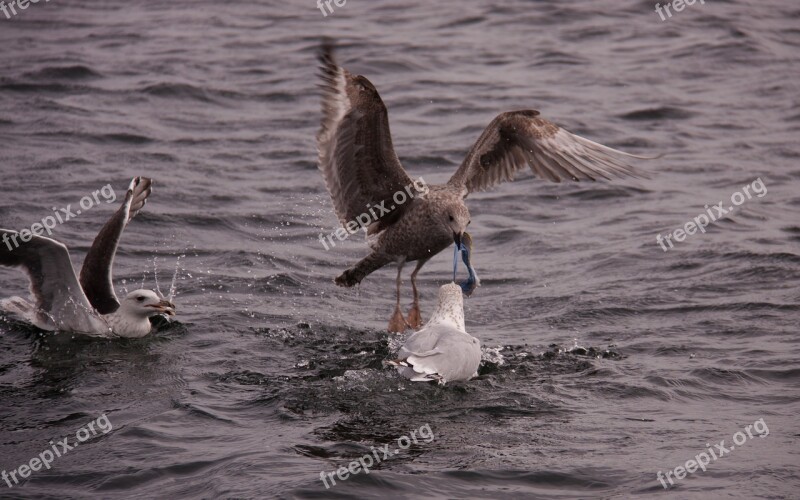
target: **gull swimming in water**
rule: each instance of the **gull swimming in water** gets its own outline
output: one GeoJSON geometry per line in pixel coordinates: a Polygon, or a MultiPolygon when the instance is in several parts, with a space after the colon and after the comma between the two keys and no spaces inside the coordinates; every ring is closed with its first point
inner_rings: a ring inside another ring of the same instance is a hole
{"type": "Polygon", "coordinates": [[[388,365],[396,366],[400,374],[413,381],[436,381],[442,385],[451,381],[465,381],[475,377],[481,360],[480,341],[465,332],[462,289],[454,283],[450,283],[439,288],[437,307],[431,318],[422,328],[411,335],[400,350],[396,360],[387,361],[388,365]]]}
{"type": "Polygon", "coordinates": [[[397,265],[396,306],[388,327],[391,332],[403,331],[407,327],[418,328],[421,324],[416,276],[426,262],[454,242],[458,250],[471,217],[465,201],[470,193],[488,189],[502,182],[512,180],[517,172],[529,166],[535,176],[555,182],[563,180],[583,181],[640,175],[627,163],[626,158],[652,159],[618,151],[573,134],[545,119],[536,110],[520,110],[501,113],[488,126],[473,145],[460,166],[446,184],[427,186],[422,192],[404,169],[393,148],[387,110],[375,86],[364,76],[352,74],[336,63],[331,43],[324,43],[320,52],[322,100],[322,120],[318,137],[318,162],[339,221],[350,232],[355,232],[362,214],[378,206],[382,216],[365,226],[371,253],[336,278],[336,284],[346,287],[355,286],[371,273],[392,262],[397,265]],[[400,309],[401,274],[405,263],[417,261],[411,276],[413,304],[406,320],[400,309]],[[396,196],[405,190],[410,194],[410,201],[398,204],[396,196]]]}
{"type": "MultiPolygon", "coordinates": [[[[0,245],[0,266],[21,267],[30,277],[30,289],[35,305],[18,296],[0,302],[0,307],[9,312],[19,315],[41,329],[64,331],[102,337],[145,337],[151,330],[150,317],[165,314],[171,316],[175,314],[175,305],[150,290],[136,290],[128,293],[120,303],[113,288],[112,273],[113,260],[123,230],[142,208],[151,192],[151,179],[137,177],[132,180],[122,205],[104,226],[95,239],[84,261],[79,280],[72,265],[67,247],[55,240],[41,236],[33,236],[28,242],[22,241],[16,246],[9,244],[0,245]]],[[[0,237],[5,241],[18,242],[19,233],[0,228],[0,237]]]]}

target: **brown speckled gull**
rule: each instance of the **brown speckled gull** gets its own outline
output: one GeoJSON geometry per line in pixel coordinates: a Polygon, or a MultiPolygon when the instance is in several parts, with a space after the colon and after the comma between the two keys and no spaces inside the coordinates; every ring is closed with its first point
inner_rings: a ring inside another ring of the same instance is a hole
{"type": "Polygon", "coordinates": [[[393,195],[415,184],[402,166],[393,148],[387,110],[374,85],[365,76],[353,75],[336,63],[332,45],[324,43],[320,55],[323,97],[321,129],[318,134],[318,161],[337,216],[343,226],[353,222],[371,206],[387,205],[394,207],[389,213],[368,225],[367,232],[371,253],[335,279],[339,286],[353,287],[374,271],[390,263],[397,263],[396,307],[389,324],[389,331],[402,331],[408,326],[418,329],[421,324],[416,276],[427,261],[455,241],[457,246],[471,218],[464,199],[471,193],[488,189],[502,182],[512,180],[517,172],[529,167],[536,176],[555,182],[563,180],[584,181],[639,175],[625,160],[629,158],[646,158],[618,151],[573,134],[546,120],[536,110],[521,110],[501,113],[491,122],[468,152],[462,164],[446,184],[426,186],[424,192],[417,189],[409,203],[390,205],[393,195]],[[414,303],[406,320],[400,310],[401,273],[406,262],[418,262],[411,276],[414,303]]]}

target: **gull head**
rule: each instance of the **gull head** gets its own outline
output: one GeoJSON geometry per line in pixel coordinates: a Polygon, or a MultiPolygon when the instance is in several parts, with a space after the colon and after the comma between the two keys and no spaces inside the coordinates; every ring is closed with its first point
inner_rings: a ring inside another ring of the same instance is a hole
{"type": "Polygon", "coordinates": [[[457,247],[461,247],[463,235],[464,235],[467,227],[471,222],[469,212],[465,204],[460,203],[457,205],[448,207],[446,211],[446,222],[451,233],[452,231],[453,239],[457,247]]]}
{"type": "Polygon", "coordinates": [[[463,309],[463,293],[461,287],[455,283],[450,283],[440,287],[438,294],[438,303],[441,305],[445,305],[451,307],[463,309]]]}
{"type": "Polygon", "coordinates": [[[170,316],[175,316],[175,305],[168,300],[162,298],[153,291],[142,289],[129,292],[121,302],[120,309],[124,310],[128,315],[146,318],[164,314],[170,316]]]}
{"type": "Polygon", "coordinates": [[[433,208],[433,228],[437,234],[447,235],[448,239],[452,239],[460,249],[463,235],[471,221],[469,210],[460,195],[449,190],[438,190],[432,189],[427,196],[429,206],[433,208]]]}
{"type": "Polygon", "coordinates": [[[438,300],[437,307],[430,319],[426,325],[441,324],[448,325],[465,333],[462,289],[458,284],[450,283],[440,287],[438,294],[438,300]]]}

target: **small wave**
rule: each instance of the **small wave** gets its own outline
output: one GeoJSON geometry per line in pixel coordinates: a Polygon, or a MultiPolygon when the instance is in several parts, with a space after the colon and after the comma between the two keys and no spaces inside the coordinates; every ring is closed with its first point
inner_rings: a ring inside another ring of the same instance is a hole
{"type": "Polygon", "coordinates": [[[59,83],[33,83],[16,81],[9,79],[0,79],[0,90],[4,90],[22,92],[66,92],[74,89],[70,86],[59,83]]]}
{"type": "Polygon", "coordinates": [[[488,19],[483,16],[469,16],[471,17],[466,17],[442,24],[436,28],[440,29],[455,28],[470,26],[484,22],[488,19]]]}
{"type": "Polygon", "coordinates": [[[544,51],[539,54],[533,66],[540,67],[554,65],[579,65],[586,64],[587,60],[574,54],[572,54],[556,51],[544,51]]]}
{"type": "Polygon", "coordinates": [[[77,80],[102,77],[101,74],[86,66],[82,65],[74,65],[70,66],[60,66],[48,67],[32,72],[24,73],[24,77],[36,80],[77,80]]]}
{"type": "Polygon", "coordinates": [[[665,106],[666,107],[651,108],[633,111],[619,116],[623,119],[636,121],[645,120],[666,120],[664,119],[678,120],[687,119],[694,116],[696,114],[680,108],[665,106]]]}
{"type": "Polygon", "coordinates": [[[144,144],[153,142],[153,139],[145,136],[135,134],[123,133],[111,133],[97,136],[100,142],[109,143],[118,143],[116,142],[127,144],[144,144]]]}
{"type": "Polygon", "coordinates": [[[169,98],[198,100],[204,102],[211,102],[213,101],[209,94],[206,90],[188,84],[174,83],[160,83],[149,85],[141,89],[140,92],[150,95],[169,98]]]}
{"type": "Polygon", "coordinates": [[[789,239],[792,241],[800,242],[800,226],[790,226],[792,227],[787,227],[782,229],[782,230],[790,235],[789,239]]]}

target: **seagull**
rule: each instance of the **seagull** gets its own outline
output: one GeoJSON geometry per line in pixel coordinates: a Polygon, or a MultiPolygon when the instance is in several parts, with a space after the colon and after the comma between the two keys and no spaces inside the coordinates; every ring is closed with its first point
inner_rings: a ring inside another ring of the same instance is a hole
{"type": "Polygon", "coordinates": [[[365,211],[374,212],[373,207],[391,207],[381,211],[381,217],[361,226],[366,232],[370,253],[335,279],[337,286],[353,287],[374,271],[390,263],[397,264],[395,309],[388,326],[389,332],[400,332],[409,327],[417,329],[422,323],[416,277],[426,262],[454,242],[457,249],[462,248],[461,240],[471,219],[465,200],[470,193],[486,190],[513,178],[517,172],[529,166],[535,176],[555,182],[564,180],[589,181],[627,176],[642,177],[628,162],[629,158],[652,159],[615,150],[571,133],[544,118],[535,110],[519,110],[500,113],[486,128],[468,152],[462,163],[447,183],[419,188],[405,171],[393,148],[387,110],[375,86],[364,76],[352,74],[336,63],[332,43],[324,42],[319,53],[322,99],[322,119],[318,136],[318,163],[338,219],[348,232],[354,232],[365,211]],[[405,263],[417,262],[411,277],[413,304],[407,318],[400,311],[402,269],[405,263]],[[404,190],[413,196],[407,203],[391,205],[392,201],[405,198],[396,195],[404,190]]]}
{"type": "Polygon", "coordinates": [[[114,291],[112,276],[113,261],[123,230],[142,208],[151,192],[151,179],[136,176],[131,182],[121,206],[104,226],[95,239],[84,261],[79,278],[75,274],[67,247],[58,241],[42,236],[34,235],[26,243],[15,230],[0,229],[0,238],[6,244],[0,244],[0,266],[19,267],[28,274],[34,303],[18,297],[3,300],[0,305],[7,312],[21,316],[43,330],[56,330],[101,337],[117,337],[140,338],[149,334],[152,328],[149,318],[158,315],[174,316],[175,305],[151,290],[134,290],[119,301],[114,291]]]}
{"type": "Polygon", "coordinates": [[[477,376],[477,372],[481,359],[480,341],[465,332],[462,290],[460,286],[453,283],[440,287],[438,295],[438,305],[431,318],[424,327],[410,336],[398,353],[398,359],[387,361],[386,364],[396,366],[400,374],[412,381],[437,381],[441,386],[450,381],[465,381],[477,376]]]}

